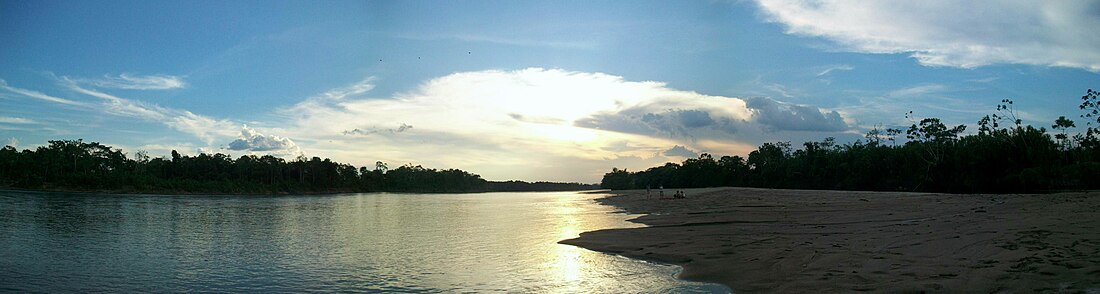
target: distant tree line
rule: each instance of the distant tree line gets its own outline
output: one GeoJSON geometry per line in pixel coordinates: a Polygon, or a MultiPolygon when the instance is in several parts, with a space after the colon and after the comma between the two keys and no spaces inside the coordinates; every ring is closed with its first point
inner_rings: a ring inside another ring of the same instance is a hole
{"type": "MultiPolygon", "coordinates": [[[[1087,129],[1071,137],[1067,130],[1077,127],[1075,122],[1062,116],[1052,124],[1053,136],[1043,127],[1023,126],[1011,99],[1002,100],[995,113],[980,118],[976,134],[962,135],[966,127],[962,125],[951,127],[932,117],[916,121],[906,130],[895,128],[883,129],[875,128],[866,134],[865,139],[838,145],[832,137],[819,142],[806,142],[800,149],[793,149],[789,142],[765,143],[745,158],[738,156],[723,156],[717,159],[709,154],[636,172],[614,168],[602,178],[601,187],[611,189],[678,188],[736,186],[775,188],[978,193],[1031,192],[1070,189],[1098,189],[1100,185],[1100,92],[1089,89],[1082,99],[1080,107],[1087,129]],[[902,134],[908,140],[899,144],[902,134]]],[[[906,116],[913,120],[911,112],[906,116]]]]}
{"type": "Polygon", "coordinates": [[[196,156],[181,155],[173,150],[170,158],[150,158],[145,152],[139,151],[131,158],[120,150],[95,142],[88,143],[81,140],[56,140],[33,150],[17,151],[12,145],[0,148],[0,187],[51,190],[174,193],[262,194],[273,193],[399,192],[485,192],[498,188],[503,191],[581,190],[593,187],[570,183],[488,182],[478,175],[455,169],[437,170],[409,164],[390,170],[385,163],[377,162],[373,169],[335,162],[328,159],[298,157],[290,161],[270,155],[259,156],[245,155],[234,159],[224,154],[200,154],[196,156]]]}
{"type": "Polygon", "coordinates": [[[489,191],[502,192],[537,191],[568,191],[591,190],[600,189],[599,184],[585,184],[573,182],[566,183],[560,182],[547,182],[543,181],[531,182],[513,180],[509,181],[489,181],[489,191]]]}

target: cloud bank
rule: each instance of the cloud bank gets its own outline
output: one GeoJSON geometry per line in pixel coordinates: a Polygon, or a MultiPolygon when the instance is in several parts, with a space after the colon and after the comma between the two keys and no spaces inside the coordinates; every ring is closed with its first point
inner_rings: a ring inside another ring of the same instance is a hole
{"type": "MultiPolygon", "coordinates": [[[[382,95],[372,95],[375,79],[371,77],[314,95],[275,111],[275,120],[258,123],[266,128],[252,128],[228,119],[217,119],[184,110],[116,96],[72,78],[59,77],[60,86],[78,95],[92,98],[84,101],[68,100],[9,86],[0,80],[0,89],[45,101],[72,106],[94,113],[157,123],[204,141],[206,146],[194,146],[167,135],[163,140],[175,141],[172,146],[210,152],[217,148],[214,142],[227,142],[221,150],[294,156],[305,153],[359,165],[370,164],[378,160],[397,165],[410,163],[475,171],[490,179],[591,181],[613,167],[641,169],[705,152],[717,154],[745,154],[761,142],[793,138],[778,133],[789,132],[817,139],[849,130],[841,114],[812,106],[791,104],[766,98],[747,99],[710,95],[675,89],[656,81],[631,81],[616,75],[540,68],[505,71],[495,70],[455,73],[429,80],[408,91],[382,95]]],[[[0,125],[27,124],[33,120],[0,116],[0,125]]]]}
{"type": "Polygon", "coordinates": [[[840,114],[836,111],[824,112],[820,109],[812,106],[784,103],[763,97],[747,98],[746,107],[752,110],[755,120],[771,130],[790,131],[802,131],[835,132],[845,130],[849,128],[840,114]]]}
{"type": "Polygon", "coordinates": [[[947,0],[905,1],[757,0],[758,5],[769,20],[784,25],[790,34],[819,37],[831,40],[842,46],[844,50],[868,53],[907,53],[923,65],[970,68],[994,64],[1020,64],[1079,68],[1100,73],[1100,35],[1095,32],[1100,25],[1100,1],[951,1],[947,0]]]}
{"type": "Polygon", "coordinates": [[[490,179],[527,179],[588,180],[597,178],[614,165],[621,168],[641,169],[683,156],[706,152],[721,154],[743,154],[761,142],[773,140],[775,132],[841,132],[847,128],[839,113],[805,105],[793,105],[777,101],[716,96],[674,89],[661,82],[634,81],[608,74],[537,68],[506,71],[494,70],[455,73],[429,80],[409,91],[388,95],[371,95],[374,79],[370,78],[311,97],[278,112],[290,122],[278,131],[291,137],[308,153],[324,152],[339,161],[363,164],[380,160],[392,163],[411,163],[459,168],[478,172],[490,179]],[[578,173],[578,167],[591,168],[578,173]]]}

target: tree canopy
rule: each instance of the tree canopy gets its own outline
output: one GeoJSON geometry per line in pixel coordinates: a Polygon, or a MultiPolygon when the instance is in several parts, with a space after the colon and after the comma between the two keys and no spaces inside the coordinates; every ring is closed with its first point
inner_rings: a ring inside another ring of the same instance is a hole
{"type": "Polygon", "coordinates": [[[907,141],[898,146],[896,137],[904,133],[901,128],[873,129],[861,140],[841,145],[831,137],[819,142],[806,142],[800,149],[793,149],[789,142],[764,143],[745,158],[737,156],[723,156],[717,159],[708,154],[635,172],[614,168],[602,178],[601,187],[610,189],[677,188],[736,186],[778,188],[977,193],[1032,192],[1065,189],[1100,189],[1100,114],[1099,92],[1090,89],[1082,98],[1080,118],[1085,120],[1086,129],[1070,138],[1068,130],[1077,127],[1075,122],[1063,116],[1053,122],[1052,129],[1059,131],[1052,137],[1044,127],[1023,126],[1011,99],[1002,100],[995,113],[979,119],[977,134],[964,135],[965,125],[947,126],[938,118],[924,118],[916,121],[904,132],[907,141]]]}
{"type": "Polygon", "coordinates": [[[478,175],[455,169],[437,170],[409,164],[391,170],[382,162],[376,163],[375,169],[361,168],[316,157],[308,158],[302,157],[289,161],[270,155],[244,155],[235,159],[225,154],[203,154],[188,156],[172,151],[170,158],[150,158],[143,152],[136,152],[132,159],[120,150],[95,142],[89,143],[79,139],[49,141],[49,145],[21,151],[9,146],[0,149],[0,186],[30,189],[135,192],[255,194],[260,193],[315,193],[383,191],[396,192],[483,192],[489,190],[489,183],[478,175]]]}

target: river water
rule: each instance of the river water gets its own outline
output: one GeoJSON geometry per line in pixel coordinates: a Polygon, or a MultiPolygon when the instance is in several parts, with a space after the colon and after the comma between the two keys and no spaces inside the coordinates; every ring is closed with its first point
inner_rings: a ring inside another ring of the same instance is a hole
{"type": "Polygon", "coordinates": [[[77,194],[0,191],[0,291],[9,292],[484,292],[628,293],[633,292],[729,292],[724,286],[675,280],[678,267],[640,261],[555,243],[590,230],[639,226],[625,221],[633,216],[611,213],[611,208],[590,201],[600,195],[572,193],[396,194],[379,193],[306,196],[205,196],[77,194]]]}

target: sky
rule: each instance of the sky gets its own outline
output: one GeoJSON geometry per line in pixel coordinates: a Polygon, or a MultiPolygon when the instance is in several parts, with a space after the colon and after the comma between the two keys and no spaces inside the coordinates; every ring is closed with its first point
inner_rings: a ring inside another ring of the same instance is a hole
{"type": "Polygon", "coordinates": [[[1024,124],[1049,127],[1059,115],[1078,120],[1080,97],[1100,82],[1100,2],[1096,1],[545,1],[15,1],[0,2],[0,143],[29,150],[59,139],[82,139],[114,146],[131,155],[142,149],[157,158],[176,150],[183,154],[212,153],[320,157],[364,167],[381,160],[392,167],[408,164],[468,170],[490,180],[567,181],[594,183],[613,167],[637,170],[707,154],[744,156],[764,142],[790,141],[795,146],[833,136],[840,143],[858,141],[872,128],[907,127],[917,119],[934,116],[949,124],[966,124],[971,134],[978,119],[994,112],[1002,99],[1012,99],[1024,124]]]}

